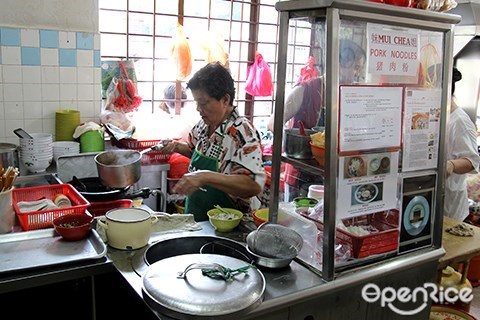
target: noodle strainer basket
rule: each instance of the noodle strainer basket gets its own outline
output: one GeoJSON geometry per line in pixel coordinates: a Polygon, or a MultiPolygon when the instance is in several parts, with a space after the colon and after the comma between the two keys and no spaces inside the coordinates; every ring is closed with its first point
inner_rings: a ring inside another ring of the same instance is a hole
{"type": "Polygon", "coordinates": [[[300,234],[294,230],[279,224],[275,224],[266,222],[258,226],[257,230],[250,232],[246,239],[248,247],[252,252],[264,257],[278,259],[292,259],[296,257],[300,251],[303,245],[303,240],[300,234]]]}

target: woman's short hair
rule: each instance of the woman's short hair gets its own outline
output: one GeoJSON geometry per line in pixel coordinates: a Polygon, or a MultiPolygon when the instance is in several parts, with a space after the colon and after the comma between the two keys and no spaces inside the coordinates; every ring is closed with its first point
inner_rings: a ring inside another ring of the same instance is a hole
{"type": "Polygon", "coordinates": [[[211,97],[215,98],[216,100],[220,100],[228,94],[230,97],[230,105],[233,105],[233,101],[235,97],[235,88],[234,81],[228,69],[218,62],[214,62],[206,65],[196,72],[193,76],[187,83],[187,88],[194,90],[202,90],[211,97]]]}
{"type": "Polygon", "coordinates": [[[462,75],[460,71],[455,67],[453,67],[452,80],[452,91],[451,93],[453,94],[455,90],[455,84],[456,82],[461,80],[462,79],[462,75]]]}

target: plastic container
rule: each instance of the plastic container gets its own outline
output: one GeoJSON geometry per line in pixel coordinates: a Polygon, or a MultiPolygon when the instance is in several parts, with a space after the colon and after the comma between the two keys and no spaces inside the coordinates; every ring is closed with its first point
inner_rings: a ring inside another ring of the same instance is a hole
{"type": "Polygon", "coordinates": [[[307,197],[309,198],[313,198],[319,200],[323,200],[324,198],[324,185],[310,185],[308,189],[308,192],[307,197]]]}
{"type": "MultiPolygon", "coordinates": [[[[362,236],[358,236],[340,228],[336,228],[336,242],[342,244],[349,246],[352,250],[352,254],[354,258],[362,258],[376,254],[392,251],[397,249],[399,244],[399,233],[398,220],[399,214],[398,210],[390,210],[390,214],[385,217],[385,213],[375,213],[342,220],[342,221],[346,227],[353,226],[370,225],[376,228],[378,232],[372,233],[362,236]],[[397,223],[393,225],[392,221],[397,221],[397,223]]],[[[302,214],[306,218],[314,222],[319,230],[323,231],[324,226],[322,221],[316,220],[302,214]]]]}
{"type": "MultiPolygon", "coordinates": [[[[160,140],[144,140],[128,139],[124,139],[118,140],[111,136],[111,144],[119,148],[136,150],[137,151],[141,151],[158,144],[162,141],[160,140]]],[[[150,164],[167,163],[171,156],[170,154],[164,154],[159,151],[152,150],[148,152],[144,153],[141,159],[141,164],[150,164]]]]}
{"type": "Polygon", "coordinates": [[[97,130],[92,130],[84,133],[80,136],[80,152],[82,153],[91,152],[95,152],[104,151],[105,149],[104,138],[102,134],[97,130]]]}
{"type": "Polygon", "coordinates": [[[88,210],[94,217],[105,215],[105,213],[112,209],[121,208],[131,208],[133,205],[133,201],[129,199],[119,199],[121,200],[116,200],[100,202],[92,202],[88,210]]]}
{"type": "Polygon", "coordinates": [[[91,205],[71,184],[57,184],[55,185],[51,185],[35,187],[30,187],[15,189],[12,190],[12,204],[21,226],[25,231],[53,227],[53,220],[58,217],[68,214],[86,214],[86,209],[91,205]],[[43,210],[32,212],[21,212],[17,204],[22,201],[35,201],[43,198],[52,199],[58,194],[62,194],[68,197],[72,204],[72,207],[66,207],[43,210]]]}

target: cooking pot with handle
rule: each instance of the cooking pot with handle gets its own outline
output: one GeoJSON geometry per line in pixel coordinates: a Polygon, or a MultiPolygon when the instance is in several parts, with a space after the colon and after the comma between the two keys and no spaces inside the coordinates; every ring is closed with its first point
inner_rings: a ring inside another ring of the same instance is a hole
{"type": "Polygon", "coordinates": [[[94,159],[97,167],[98,175],[102,184],[112,188],[125,188],[131,186],[139,180],[141,176],[141,163],[142,153],[134,150],[111,150],[102,152],[96,155],[94,159]]]}
{"type": "Polygon", "coordinates": [[[147,245],[150,238],[150,236],[152,225],[158,222],[158,218],[142,208],[117,208],[108,211],[105,216],[97,220],[97,226],[104,229],[107,238],[107,242],[111,247],[122,250],[133,250],[141,248],[147,245]]]}

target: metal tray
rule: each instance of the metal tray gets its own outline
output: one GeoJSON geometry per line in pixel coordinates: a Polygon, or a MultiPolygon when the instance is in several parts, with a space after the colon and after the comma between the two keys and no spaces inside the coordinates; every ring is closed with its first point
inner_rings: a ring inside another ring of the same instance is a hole
{"type": "Polygon", "coordinates": [[[79,261],[100,258],[106,255],[106,246],[100,238],[96,231],[92,229],[87,238],[77,241],[66,241],[55,232],[53,228],[44,229],[0,235],[0,275],[7,272],[23,270],[34,268],[57,265],[79,261]]]}
{"type": "Polygon", "coordinates": [[[98,152],[92,152],[88,153],[84,153],[71,155],[65,155],[59,156],[56,162],[57,171],[57,175],[60,180],[64,183],[72,180],[73,176],[80,178],[98,177],[98,173],[96,164],[94,159],[98,152]]]}

